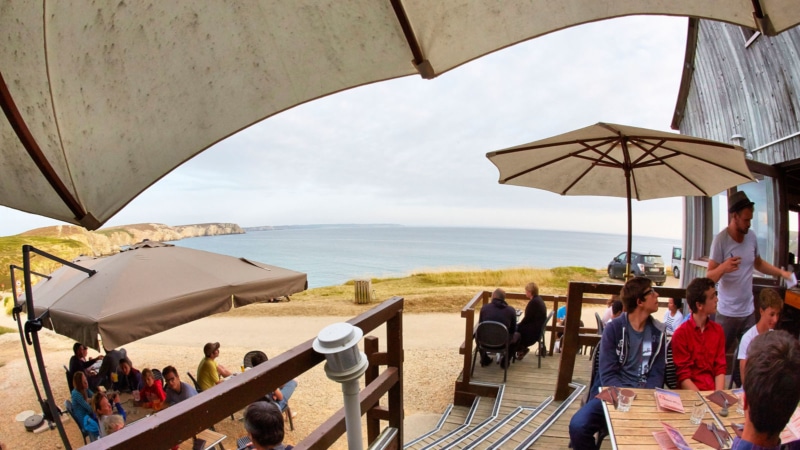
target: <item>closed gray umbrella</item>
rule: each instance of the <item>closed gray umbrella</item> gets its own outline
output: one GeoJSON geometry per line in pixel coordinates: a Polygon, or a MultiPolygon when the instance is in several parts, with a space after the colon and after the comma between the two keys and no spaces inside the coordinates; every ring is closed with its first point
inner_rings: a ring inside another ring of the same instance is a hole
{"type": "Polygon", "coordinates": [[[631,199],[643,200],[679,196],[712,196],[728,188],[754,180],[747,166],[742,149],[729,144],[672,133],[607,123],[599,123],[594,125],[549,138],[505,149],[487,153],[487,157],[500,171],[499,183],[542,189],[564,195],[577,195],[622,197],[627,199],[628,226],[627,257],[629,274],[632,233],[631,199]]]}

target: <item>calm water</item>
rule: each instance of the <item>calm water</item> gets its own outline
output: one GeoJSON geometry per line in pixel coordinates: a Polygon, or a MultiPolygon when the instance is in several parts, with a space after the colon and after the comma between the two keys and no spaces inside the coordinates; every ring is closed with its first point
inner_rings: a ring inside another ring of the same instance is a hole
{"type": "MultiPolygon", "coordinates": [[[[563,266],[581,266],[604,269],[612,258],[626,249],[626,236],[619,235],[541,230],[470,228],[398,227],[343,227],[339,228],[277,230],[250,232],[245,234],[194,238],[172,242],[176,245],[246,258],[307,273],[310,287],[337,285],[356,278],[402,276],[425,269],[499,269],[519,267],[549,268],[563,266]]],[[[668,266],[672,247],[681,245],[680,240],[633,236],[633,251],[661,254],[668,266]]]]}

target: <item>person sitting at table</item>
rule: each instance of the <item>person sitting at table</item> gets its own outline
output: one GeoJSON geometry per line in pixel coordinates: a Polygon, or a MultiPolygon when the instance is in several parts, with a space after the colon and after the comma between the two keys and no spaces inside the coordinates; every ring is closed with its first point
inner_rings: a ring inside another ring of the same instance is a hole
{"type": "Polygon", "coordinates": [[[614,300],[612,303],[611,307],[612,311],[611,319],[605,322],[607,324],[621,315],[623,311],[623,305],[621,300],[614,300]]]}
{"type": "Polygon", "coordinates": [[[244,426],[250,440],[252,448],[259,450],[291,450],[293,445],[283,445],[284,433],[284,423],[283,416],[276,404],[264,401],[259,401],[249,405],[245,410],[244,419],[244,426]]]}
{"type": "Polygon", "coordinates": [[[106,354],[103,358],[102,364],[98,370],[97,375],[99,378],[99,383],[107,389],[111,389],[114,381],[112,374],[118,373],[119,361],[126,356],[126,352],[124,348],[118,350],[114,349],[110,350],[104,348],[106,354]]]}
{"type": "Polygon", "coordinates": [[[774,329],[780,316],[783,306],[783,301],[778,293],[774,289],[764,288],[759,295],[759,303],[760,317],[758,322],[744,333],[740,342],[737,358],[739,362],[740,374],[743,384],[744,380],[749,345],[756,336],[763,334],[774,329]]]}
{"type": "Polygon", "coordinates": [[[722,327],[709,317],[717,312],[717,292],[714,281],[709,278],[694,278],[686,288],[686,300],[692,312],[691,319],[679,326],[673,335],[671,343],[677,378],[680,388],[697,391],[720,390],[724,388],[726,370],[725,337],[722,327]]]}
{"type": "Polygon", "coordinates": [[[73,384],[74,388],[71,392],[71,399],[73,411],[76,421],[80,427],[83,427],[84,417],[93,415],[93,410],[89,402],[94,395],[94,393],[89,387],[88,380],[85,373],[82,371],[78,371],[73,374],[73,384]]]}
{"type": "Polygon", "coordinates": [[[103,358],[103,356],[99,355],[93,358],[88,358],[88,348],[80,343],[76,342],[73,346],[73,354],[70,359],[68,369],[70,378],[77,372],[81,371],[85,373],[91,388],[96,388],[101,381],[96,372],[92,371],[91,368],[95,363],[97,361],[103,358]]]}
{"type": "MultiPolygon", "coordinates": [[[[265,400],[268,401],[277,403],[281,411],[284,411],[288,404],[288,402],[298,385],[297,380],[290,380],[282,386],[271,393],[265,396],[265,400]]],[[[251,359],[253,367],[255,367],[267,361],[266,355],[257,352],[251,359]]],[[[297,413],[298,412],[292,411],[292,418],[296,417],[297,413]]]]}
{"type": "MultiPolygon", "coordinates": [[[[745,368],[743,409],[745,410],[744,427],[741,438],[735,437],[731,450],[769,449],[779,449],[781,444],[780,435],[795,411],[800,400],[800,343],[788,333],[781,330],[758,335],[750,342],[748,363],[745,368]]],[[[789,448],[796,448],[796,441],[789,444],[789,448]]]]}
{"type": "Polygon", "coordinates": [[[159,409],[160,405],[166,400],[166,393],[164,392],[163,385],[161,380],[156,380],[151,369],[147,368],[142,370],[142,386],[140,390],[140,398],[146,405],[150,405],[154,409],[159,409]]]}
{"type": "Polygon", "coordinates": [[[198,394],[195,389],[186,383],[181,381],[179,377],[178,372],[175,367],[168,365],[161,371],[166,383],[166,403],[170,406],[196,395],[198,394]]]}
{"type": "Polygon", "coordinates": [[[133,368],[131,360],[127,356],[120,359],[118,372],[118,381],[112,385],[114,389],[121,392],[131,392],[135,390],[139,390],[143,387],[141,374],[139,370],[133,368]]]}
{"type": "MultiPolygon", "coordinates": [[[[606,386],[638,388],[654,388],[663,386],[666,360],[666,334],[664,325],[651,316],[658,310],[658,294],[652,287],[651,280],[643,277],[636,277],[627,281],[621,291],[621,296],[626,312],[606,326],[600,342],[598,375],[590,392],[597,392],[599,387],[606,386]]],[[[599,448],[601,442],[596,441],[595,434],[608,430],[603,409],[602,400],[594,397],[572,416],[569,426],[569,435],[573,448],[578,450],[599,448]]]]}
{"type": "MultiPolygon", "coordinates": [[[[509,355],[514,355],[516,351],[517,339],[519,335],[516,334],[516,310],[508,304],[505,299],[505,291],[499,288],[493,292],[491,302],[480,309],[479,318],[479,322],[492,321],[498,322],[504,325],[508,331],[509,347],[509,355]]],[[[491,359],[485,351],[481,350],[481,355],[480,364],[485,367],[491,363],[491,359]]],[[[500,363],[501,367],[505,368],[508,362],[505,357],[500,363]]]]}
{"type": "Polygon", "coordinates": [[[93,411],[92,415],[88,415],[84,418],[83,427],[85,431],[95,438],[104,437],[107,431],[100,425],[105,417],[113,415],[116,408],[117,413],[124,421],[128,417],[120,402],[119,393],[111,393],[108,395],[97,391],[91,399],[91,404],[93,411]]]}
{"type": "Polygon", "coordinates": [[[209,343],[205,344],[203,351],[205,356],[201,361],[197,370],[197,383],[200,390],[203,391],[207,390],[223,381],[224,378],[233,375],[230,371],[216,361],[219,355],[219,350],[220,346],[219,342],[213,343],[209,343]]]}
{"type": "Polygon", "coordinates": [[[539,339],[547,317],[547,308],[541,296],[539,296],[539,290],[538,285],[534,282],[530,282],[525,287],[525,295],[529,300],[526,306],[523,319],[517,325],[517,332],[518,350],[516,353],[516,359],[521,361],[530,350],[530,346],[535,344],[539,339]]]}
{"type": "Polygon", "coordinates": [[[668,306],[665,312],[663,321],[667,329],[668,335],[672,335],[677,328],[683,323],[683,315],[681,310],[683,306],[682,299],[678,298],[670,298],[668,301],[668,306]]]}
{"type": "Polygon", "coordinates": [[[123,428],[125,424],[125,419],[120,415],[116,414],[112,414],[104,417],[101,421],[101,429],[105,432],[104,436],[111,434],[123,428]]]}

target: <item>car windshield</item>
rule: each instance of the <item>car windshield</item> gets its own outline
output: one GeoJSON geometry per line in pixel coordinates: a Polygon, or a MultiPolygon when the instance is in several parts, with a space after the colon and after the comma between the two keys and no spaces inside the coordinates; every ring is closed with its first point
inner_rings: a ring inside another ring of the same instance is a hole
{"type": "Polygon", "coordinates": [[[657,255],[643,255],[644,263],[647,264],[653,264],[655,265],[659,264],[663,265],[663,261],[661,256],[657,255]]]}

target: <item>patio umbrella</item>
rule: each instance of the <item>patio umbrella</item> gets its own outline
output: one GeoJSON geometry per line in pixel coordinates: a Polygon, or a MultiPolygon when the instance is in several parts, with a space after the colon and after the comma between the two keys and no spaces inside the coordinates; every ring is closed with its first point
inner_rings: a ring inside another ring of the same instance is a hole
{"type": "Polygon", "coordinates": [[[690,0],[541,0],[498,2],[491,0],[450,0],[442,3],[425,0],[321,0],[224,2],[179,0],[155,2],[83,1],[0,1],[0,104],[4,113],[0,121],[0,205],[96,229],[152,184],[208,147],[261,120],[308,101],[361,85],[414,74],[430,79],[483,55],[563,28],[605,19],[639,14],[701,17],[728,22],[774,34],[800,23],[800,2],[793,0],[721,0],[713,2],[690,0]]]}
{"type": "Polygon", "coordinates": [[[98,258],[79,258],[74,264],[97,272],[91,275],[64,265],[32,288],[34,314],[38,317],[46,313],[42,325],[100,351],[97,335],[102,337],[103,346],[109,349],[117,348],[125,344],[192,321],[238,307],[300,292],[307,288],[306,274],[249,260],[152,241],[146,241],[115,255],[98,258]]]}
{"type": "Polygon", "coordinates": [[[500,171],[500,183],[541,189],[564,195],[581,195],[622,197],[627,199],[627,264],[626,275],[630,273],[632,233],[631,199],[643,200],[679,196],[712,196],[728,188],[754,180],[747,166],[742,149],[734,145],[672,133],[600,122],[594,125],[546,139],[487,153],[487,157],[500,171]]]}

